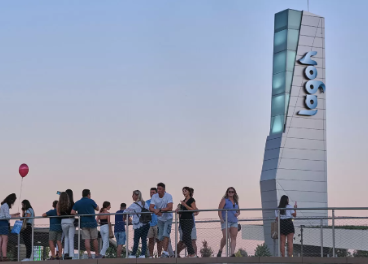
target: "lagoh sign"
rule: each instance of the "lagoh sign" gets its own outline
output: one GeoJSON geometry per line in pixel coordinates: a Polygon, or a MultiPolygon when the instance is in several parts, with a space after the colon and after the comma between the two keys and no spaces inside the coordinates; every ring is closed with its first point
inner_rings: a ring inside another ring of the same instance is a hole
{"type": "Polygon", "coordinates": [[[301,110],[297,113],[300,115],[307,116],[314,116],[317,112],[318,110],[316,108],[318,104],[318,100],[317,95],[314,94],[320,89],[324,94],[326,87],[325,89],[325,84],[321,81],[314,80],[317,76],[317,69],[313,66],[318,64],[317,63],[317,62],[311,59],[311,55],[312,57],[318,53],[315,51],[309,51],[304,57],[299,60],[299,62],[305,65],[310,65],[304,70],[305,76],[310,80],[305,83],[305,89],[308,94],[306,95],[305,104],[308,109],[309,107],[309,110],[301,110]]]}

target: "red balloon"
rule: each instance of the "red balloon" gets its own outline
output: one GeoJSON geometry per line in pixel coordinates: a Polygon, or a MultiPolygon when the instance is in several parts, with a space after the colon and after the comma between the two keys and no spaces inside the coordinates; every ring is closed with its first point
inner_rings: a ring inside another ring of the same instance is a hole
{"type": "Polygon", "coordinates": [[[29,168],[27,164],[24,164],[20,165],[19,169],[19,173],[21,177],[25,177],[28,173],[29,172],[29,168]]]}

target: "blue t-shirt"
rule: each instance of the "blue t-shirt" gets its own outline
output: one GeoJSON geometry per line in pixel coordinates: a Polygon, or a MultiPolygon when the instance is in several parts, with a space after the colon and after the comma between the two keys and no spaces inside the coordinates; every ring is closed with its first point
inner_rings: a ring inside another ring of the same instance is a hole
{"type": "MultiPolygon", "coordinates": [[[[150,224],[151,228],[152,226],[156,226],[158,224],[158,220],[157,215],[153,214],[152,215],[152,216],[150,224]]],[[[149,209],[151,203],[151,199],[149,200],[147,200],[146,203],[149,209]]],[[[154,208],[156,209],[156,205],[154,208]]]]}
{"type": "Polygon", "coordinates": [[[79,215],[86,214],[91,214],[91,216],[82,216],[80,222],[81,229],[82,228],[96,228],[97,226],[97,222],[95,218],[95,208],[97,208],[97,205],[94,200],[90,199],[86,197],[83,197],[83,198],[75,203],[72,209],[75,211],[77,211],[79,215]]]}
{"type": "MultiPolygon", "coordinates": [[[[125,232],[125,222],[123,218],[125,216],[121,214],[119,215],[115,215],[115,223],[114,230],[115,234],[117,232],[125,232]]],[[[124,210],[120,210],[116,212],[117,214],[122,213],[124,213],[124,210]]]]}
{"type": "MultiPolygon", "coordinates": [[[[57,217],[51,217],[50,219],[49,217],[50,225],[50,231],[62,232],[61,223],[61,218],[57,217]]],[[[46,212],[47,217],[48,216],[57,216],[57,211],[56,209],[53,209],[46,212]]]]}

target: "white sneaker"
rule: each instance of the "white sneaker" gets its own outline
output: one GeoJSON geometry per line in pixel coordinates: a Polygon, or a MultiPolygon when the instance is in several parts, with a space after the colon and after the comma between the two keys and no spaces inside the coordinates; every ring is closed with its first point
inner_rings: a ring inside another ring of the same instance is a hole
{"type": "Polygon", "coordinates": [[[137,258],[146,258],[146,256],[145,255],[141,255],[137,258]]]}
{"type": "Polygon", "coordinates": [[[26,258],[21,261],[21,262],[32,261],[30,259],[26,258]]]}
{"type": "Polygon", "coordinates": [[[136,256],[134,255],[129,255],[128,259],[129,258],[136,258],[136,256]]]}
{"type": "Polygon", "coordinates": [[[161,258],[169,258],[169,256],[166,252],[166,254],[163,252],[162,251],[161,258]]]}

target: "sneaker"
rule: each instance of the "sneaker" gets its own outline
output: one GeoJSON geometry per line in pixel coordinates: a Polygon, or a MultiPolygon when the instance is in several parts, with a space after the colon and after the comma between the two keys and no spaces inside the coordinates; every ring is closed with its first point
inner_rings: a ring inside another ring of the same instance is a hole
{"type": "Polygon", "coordinates": [[[169,258],[169,255],[166,253],[162,252],[161,257],[162,258],[169,258]]]}
{"type": "Polygon", "coordinates": [[[52,257],[52,256],[47,260],[56,260],[57,258],[56,257],[52,257]]]}
{"type": "Polygon", "coordinates": [[[222,253],[222,251],[220,249],[217,254],[217,257],[221,257],[222,253]]]}
{"type": "Polygon", "coordinates": [[[137,258],[146,258],[146,256],[145,255],[141,255],[137,258]]]}
{"type": "Polygon", "coordinates": [[[236,257],[235,254],[232,254],[231,257],[236,257]]]}
{"type": "Polygon", "coordinates": [[[136,256],[134,255],[129,255],[128,259],[129,258],[136,258],[136,256]]]}

